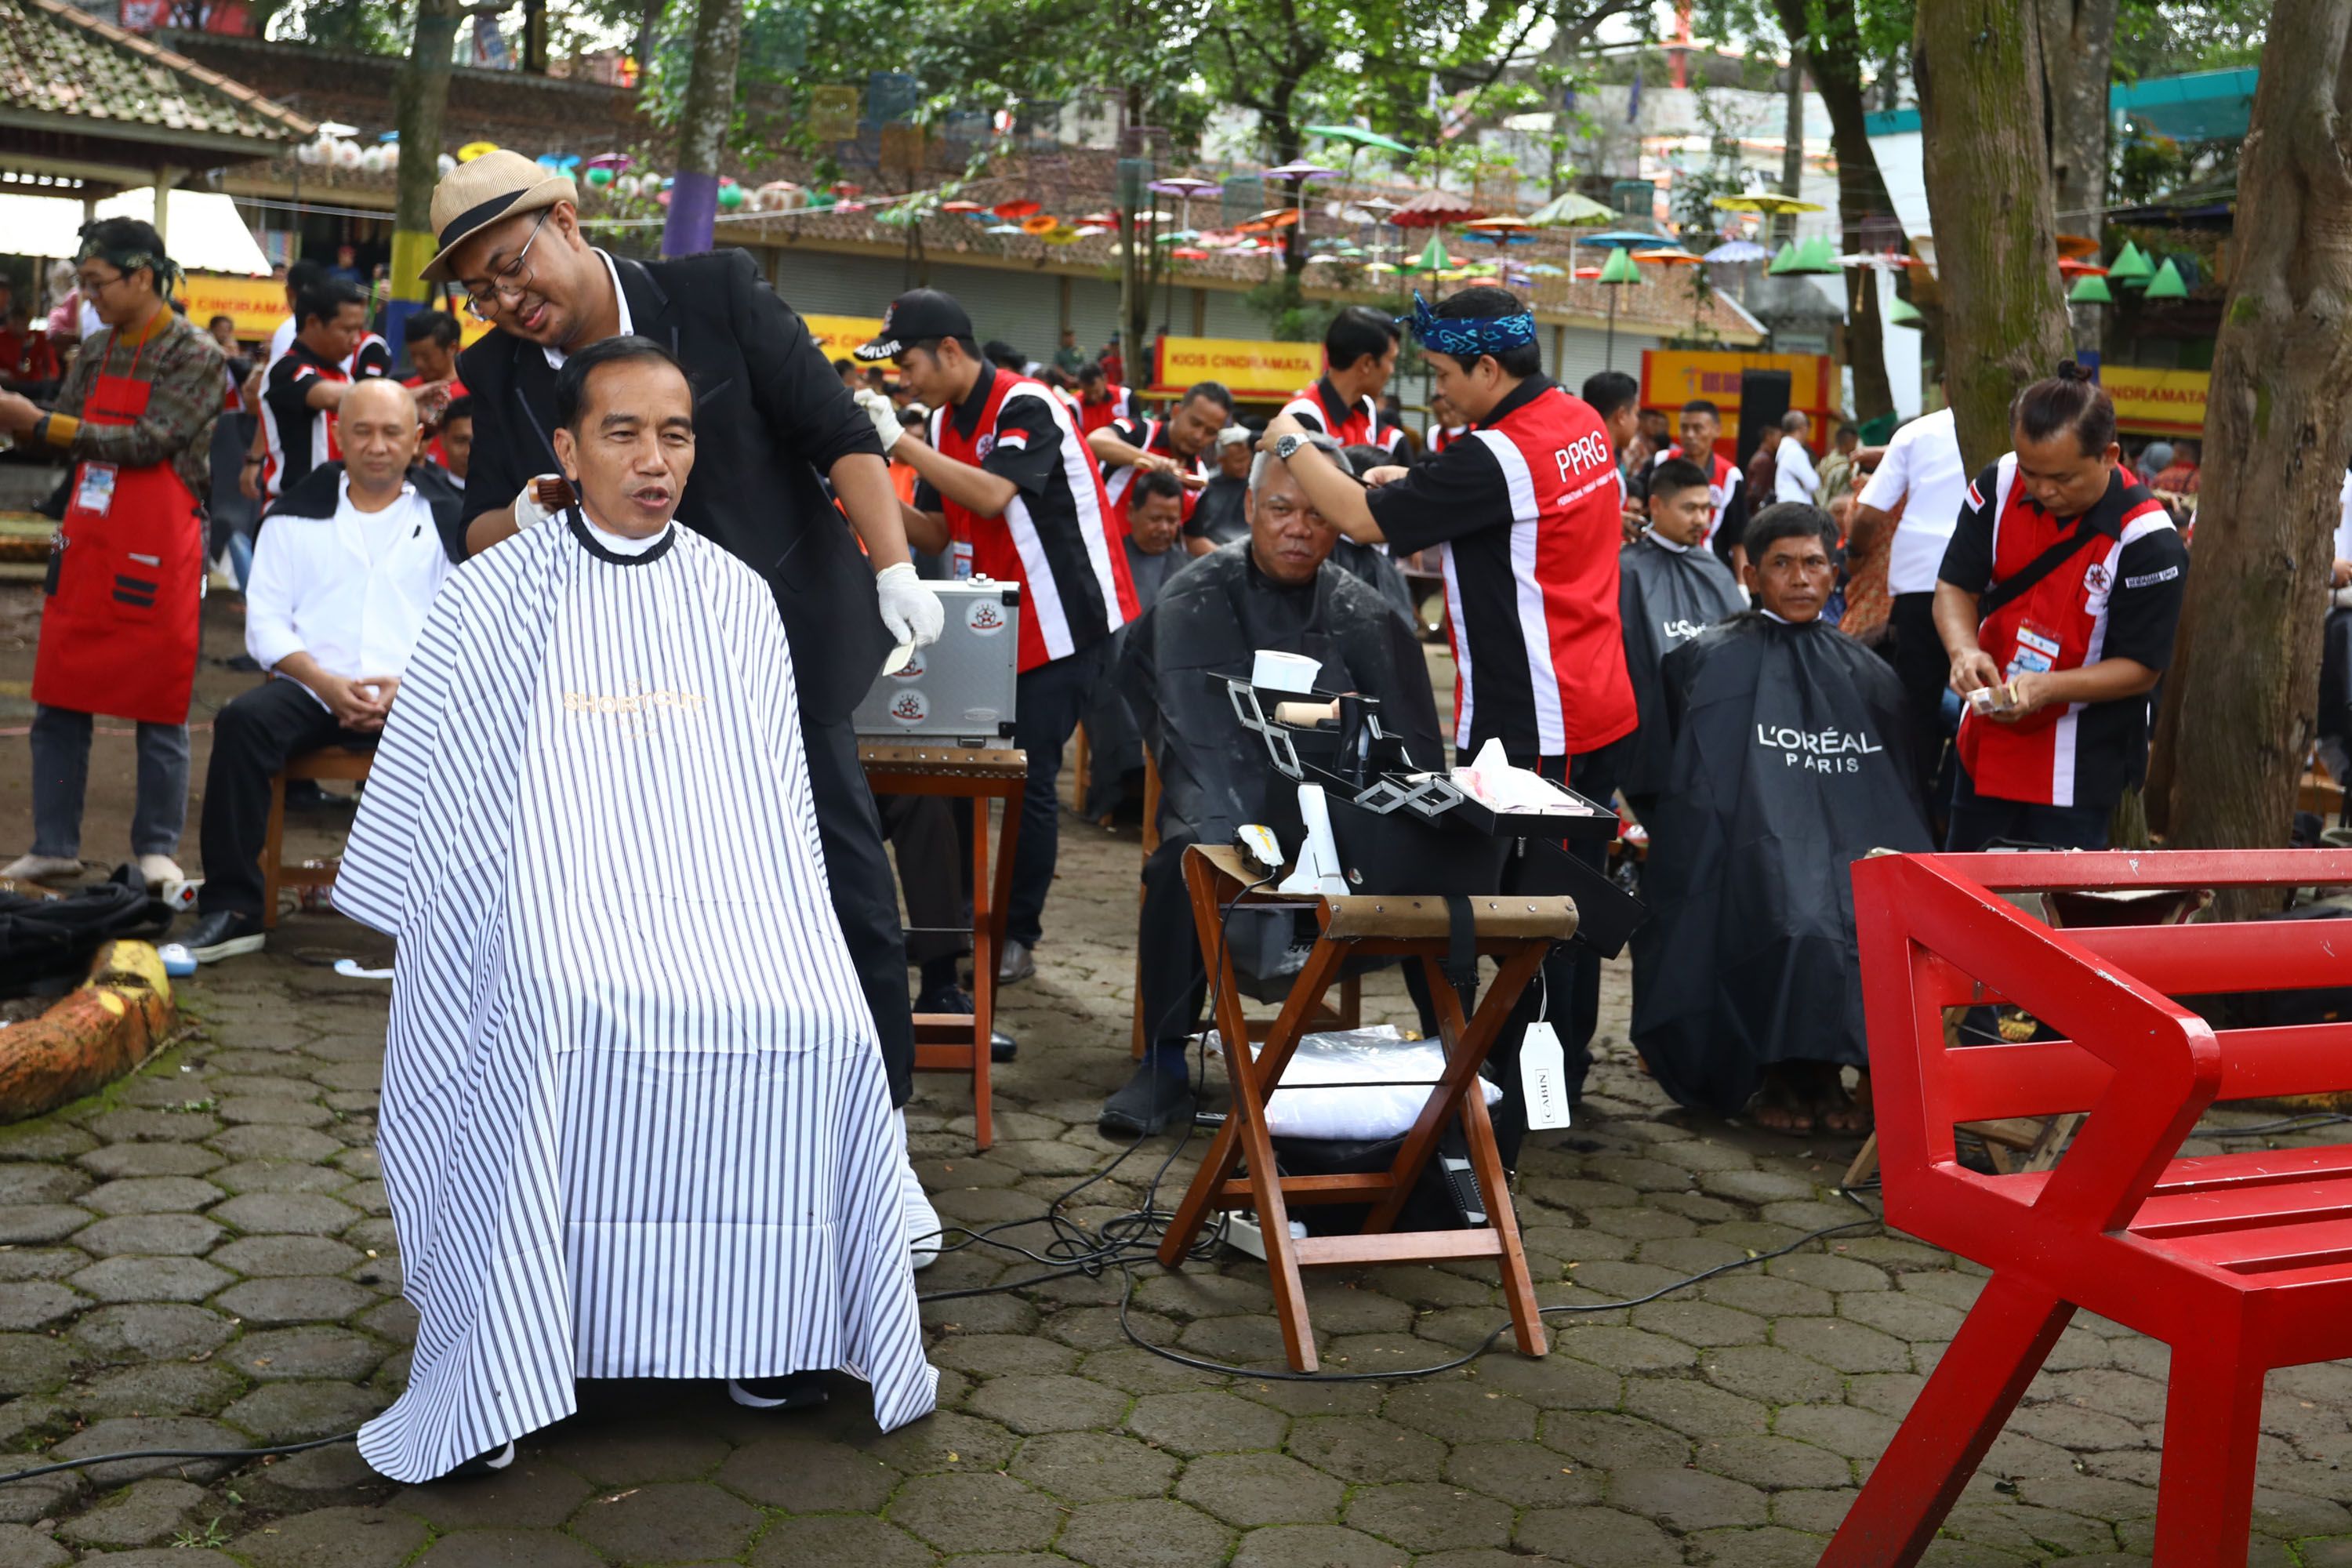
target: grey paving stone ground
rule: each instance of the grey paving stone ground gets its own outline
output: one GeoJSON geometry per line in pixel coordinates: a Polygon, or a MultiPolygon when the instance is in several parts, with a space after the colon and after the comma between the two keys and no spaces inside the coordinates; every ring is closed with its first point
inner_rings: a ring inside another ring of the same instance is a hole
{"type": "MultiPolygon", "coordinates": [[[[1859,1215],[1834,1193],[1850,1145],[1798,1143],[1669,1110],[1624,1046],[1626,975],[1608,976],[1602,1063],[1580,1126],[1535,1141],[1517,1202],[1545,1301],[1600,1310],[1553,1319],[1553,1353],[1535,1362],[1502,1348],[1428,1380],[1305,1385],[1281,1381],[1263,1270],[1250,1258],[1138,1275],[1128,1322],[1145,1342],[1252,1365],[1251,1375],[1206,1374],[1150,1355],[1120,1331],[1115,1275],[926,1306],[942,1412],[886,1436],[852,1384],[822,1413],[776,1418],[734,1408],[709,1384],[589,1384],[579,1416],[524,1440],[516,1468],[494,1480],[401,1488],[371,1474],[347,1446],[247,1465],[159,1461],[0,1486],[0,1567],[366,1568],[737,1563],[761,1566],[1091,1563],[1096,1568],[1496,1568],[1533,1560],[1591,1568],[1811,1563],[1977,1293],[1981,1274],[1934,1249],[1868,1228],[1626,1310],[1609,1305],[1859,1215]]],[[[385,959],[385,944],[329,916],[290,918],[265,955],[214,968],[184,989],[191,1037],[103,1096],[0,1132],[0,1469],[152,1445],[236,1446],[342,1433],[397,1394],[414,1327],[372,1150],[387,987],[335,976],[333,958],[385,959]]],[[[1024,1221],[1118,1151],[1094,1131],[1093,1109],[1126,1071],[1136,838],[1068,819],[1038,976],[1004,998],[1022,1059],[997,1071],[998,1146],[975,1153],[967,1094],[945,1077],[923,1081],[910,1119],[920,1173],[950,1222],[1024,1221]]],[[[2071,1328],[1929,1557],[1949,1564],[2142,1562],[2150,1544],[2166,1353],[2111,1323],[2071,1328]]],[[[2352,1369],[2324,1364],[2272,1379],[2252,1563],[2352,1565],[2352,1369]]],[[[1318,1344],[1333,1370],[1388,1372],[1455,1358],[1503,1321],[1490,1274],[1472,1266],[1391,1268],[1314,1281],[1318,1344]]],[[[1166,1142],[1153,1142],[1078,1198],[1074,1216],[1092,1224],[1143,1202],[1166,1142]]],[[[921,1277],[925,1289],[956,1290],[1031,1277],[1036,1264],[975,1247],[921,1277]]],[[[1401,984],[1373,976],[1370,1012],[1410,1025],[1401,984]]],[[[297,854],[331,850],[334,818],[296,822],[297,854]]],[[[1167,1203],[1193,1168],[1180,1155],[1159,1189],[1167,1203]]],[[[1006,1238],[1041,1247],[1050,1237],[1034,1222],[1006,1238]]]]}

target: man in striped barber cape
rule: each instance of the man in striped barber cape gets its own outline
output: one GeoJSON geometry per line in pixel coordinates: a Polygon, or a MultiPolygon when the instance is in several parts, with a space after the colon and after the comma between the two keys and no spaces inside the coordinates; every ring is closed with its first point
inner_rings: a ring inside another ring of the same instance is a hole
{"type": "Polygon", "coordinates": [[[865,1378],[886,1430],[932,1410],[938,1376],[924,1360],[901,1197],[904,1149],[874,1019],[827,891],[790,648],[772,592],[748,565],[675,519],[695,457],[695,405],[685,373],[653,340],[624,334],[572,353],[555,378],[553,448],[579,502],[452,575],[424,621],[334,890],[339,909],[398,939],[378,1146],[419,1330],[407,1389],[360,1435],[368,1463],[403,1482],[507,1468],[518,1439],[572,1413],[576,1377],[723,1379],[735,1403],[773,1410],[823,1402],[835,1370],[865,1378]]]}

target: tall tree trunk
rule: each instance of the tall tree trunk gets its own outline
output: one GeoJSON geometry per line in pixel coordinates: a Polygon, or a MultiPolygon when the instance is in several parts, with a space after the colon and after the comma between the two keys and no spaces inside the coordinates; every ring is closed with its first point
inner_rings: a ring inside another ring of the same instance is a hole
{"type": "Polygon", "coordinates": [[[430,292],[419,273],[436,247],[430,225],[430,198],[438,178],[437,163],[444,142],[448,86],[457,33],[464,13],[460,0],[418,0],[411,50],[398,68],[395,85],[395,110],[399,152],[391,279],[394,299],[424,301],[430,292]]]}
{"type": "Polygon", "coordinates": [[[698,0],[691,58],[679,129],[679,153],[662,242],[663,255],[672,257],[706,252],[713,247],[719,186],[719,167],[735,108],[735,87],[743,26],[742,0],[698,0]]]}
{"type": "MultiPolygon", "coordinates": [[[[1803,162],[1804,86],[1807,53],[1802,30],[1790,34],[1784,107],[1784,146],[1781,184],[1783,194],[1792,198],[1801,196],[1803,162]]],[[[1789,214],[1779,237],[1793,241],[1798,223],[1797,214],[1789,214]]]]}
{"type": "Polygon", "coordinates": [[[2238,159],[2241,209],[2262,219],[2237,225],[2208,400],[2197,549],[2159,723],[2148,794],[2172,847],[2273,847],[2286,842],[2302,765],[2315,726],[2317,677],[2339,496],[2352,440],[2344,410],[2352,405],[2352,132],[2341,108],[2352,96],[2352,4],[2346,0],[2279,0],[2272,14],[2249,132],[2238,159]]]}
{"type": "MultiPolygon", "coordinates": [[[[2102,237],[2108,166],[2108,95],[2117,0],[2033,0],[2039,11],[2041,76],[2045,100],[2056,227],[2059,232],[2102,237]]],[[[2097,350],[2104,337],[2105,308],[2088,303],[2074,309],[2079,342],[2084,348],[2097,350]]]]}
{"type": "MultiPolygon", "coordinates": [[[[1839,0],[1822,8],[1822,26],[1807,40],[1807,68],[1829,114],[1840,184],[1840,216],[1845,250],[1857,251],[1867,242],[1865,226],[1873,220],[1891,221],[1895,211],[1866,133],[1860,37],[1853,0],[1839,0]]],[[[1871,270],[1858,268],[1847,273],[1846,357],[1853,378],[1855,417],[1865,421],[1894,413],[1895,405],[1885,362],[1885,327],[1871,270]]],[[[1805,0],[1775,0],[1785,31],[1793,39],[1805,31],[1815,8],[1805,0]]]]}
{"type": "Polygon", "coordinates": [[[1972,472],[2010,447],[2007,409],[2018,388],[2045,374],[2068,351],[2068,325],[2056,265],[2050,170],[2042,130],[2044,116],[2034,13],[2008,0],[1940,0],[1919,6],[1915,33],[1915,71],[1923,120],[1924,170],[1945,307],[1945,371],[1964,459],[1972,472]]]}
{"type": "Polygon", "coordinates": [[[2046,108],[2055,219],[2059,231],[2098,237],[2106,193],[2109,81],[2117,0],[2033,0],[2039,13],[2039,70],[2046,108]]]}

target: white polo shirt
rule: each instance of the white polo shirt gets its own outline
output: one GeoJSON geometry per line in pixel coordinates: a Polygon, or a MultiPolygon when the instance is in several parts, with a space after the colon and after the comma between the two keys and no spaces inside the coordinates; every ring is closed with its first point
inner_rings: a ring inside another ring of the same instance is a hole
{"type": "Polygon", "coordinates": [[[1896,431],[1859,500],[1861,504],[1886,513],[1904,507],[1889,555],[1887,584],[1889,595],[1932,593],[1958,518],[1967,502],[1968,481],[1951,411],[1948,408],[1917,418],[1896,431]]]}
{"type": "Polygon", "coordinates": [[[338,507],[332,518],[301,518],[276,512],[257,537],[247,595],[247,650],[265,668],[273,669],[292,653],[306,652],[330,673],[347,679],[402,676],[438,587],[451,569],[428,503],[408,484],[392,505],[376,513],[362,512],[350,503],[348,476],[341,478],[338,507]]]}

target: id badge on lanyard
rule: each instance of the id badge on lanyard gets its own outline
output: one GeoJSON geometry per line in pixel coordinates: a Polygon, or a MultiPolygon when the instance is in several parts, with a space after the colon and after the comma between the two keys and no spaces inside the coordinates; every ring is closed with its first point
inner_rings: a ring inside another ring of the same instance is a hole
{"type": "Polygon", "coordinates": [[[2030,620],[2019,625],[2015,634],[2015,645],[2010,664],[2004,675],[2004,681],[2012,680],[2021,674],[2049,672],[2054,668],[2063,650],[2057,634],[2030,620]]]}
{"type": "Polygon", "coordinates": [[[86,463],[82,467],[74,503],[76,508],[89,514],[102,517],[109,514],[116,488],[118,470],[113,464],[86,463]]]}
{"type": "Polygon", "coordinates": [[[969,538],[960,537],[952,541],[951,549],[952,577],[959,582],[972,578],[974,555],[972,542],[969,538]]]}

